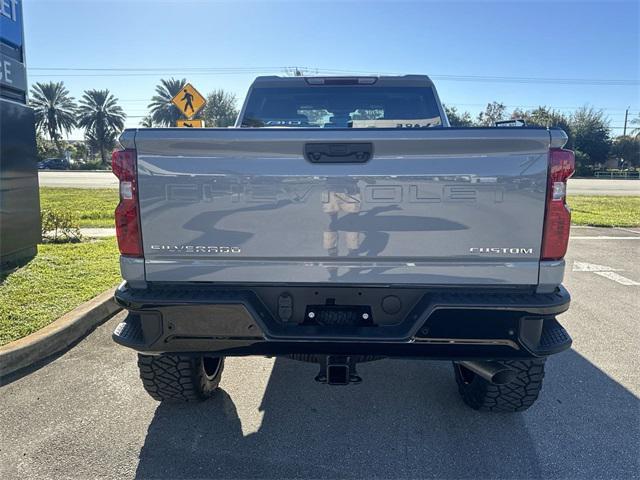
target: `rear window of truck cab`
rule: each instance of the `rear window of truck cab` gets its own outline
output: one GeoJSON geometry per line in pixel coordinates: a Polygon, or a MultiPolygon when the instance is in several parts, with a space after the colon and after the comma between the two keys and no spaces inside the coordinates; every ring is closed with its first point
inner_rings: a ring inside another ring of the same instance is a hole
{"type": "Polygon", "coordinates": [[[420,128],[441,127],[442,121],[433,90],[429,87],[325,86],[324,86],[260,88],[256,87],[251,89],[241,124],[242,127],[336,128],[420,128]]]}

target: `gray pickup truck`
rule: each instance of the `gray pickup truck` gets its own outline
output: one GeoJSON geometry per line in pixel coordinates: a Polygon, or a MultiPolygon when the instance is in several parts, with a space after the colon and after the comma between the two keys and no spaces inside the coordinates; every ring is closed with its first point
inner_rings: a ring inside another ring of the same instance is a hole
{"type": "Polygon", "coordinates": [[[113,170],[120,181],[120,203],[115,213],[123,281],[114,297],[129,313],[112,335],[117,343],[137,350],[143,387],[157,400],[199,400],[209,397],[218,386],[226,356],[283,356],[320,365],[316,381],[333,385],[359,383],[356,364],[388,357],[453,361],[455,379],[463,400],[475,410],[520,411],[532,405],[540,393],[546,357],[569,348],[572,340],[555,318],[569,307],[570,295],[561,285],[571,217],[565,201],[566,182],[574,170],[574,153],[563,148],[568,136],[559,129],[517,127],[451,128],[432,82],[424,75],[390,77],[258,77],[251,86],[235,128],[178,129],[164,128],[127,129],[120,138],[121,149],[113,153],[113,170]]]}

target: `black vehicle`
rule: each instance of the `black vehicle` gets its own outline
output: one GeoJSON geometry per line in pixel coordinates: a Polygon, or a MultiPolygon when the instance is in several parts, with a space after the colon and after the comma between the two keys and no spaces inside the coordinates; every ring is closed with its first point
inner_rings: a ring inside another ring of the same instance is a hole
{"type": "Polygon", "coordinates": [[[42,170],[66,170],[70,168],[70,163],[67,159],[63,158],[50,158],[42,161],[38,163],[38,168],[42,170]]]}

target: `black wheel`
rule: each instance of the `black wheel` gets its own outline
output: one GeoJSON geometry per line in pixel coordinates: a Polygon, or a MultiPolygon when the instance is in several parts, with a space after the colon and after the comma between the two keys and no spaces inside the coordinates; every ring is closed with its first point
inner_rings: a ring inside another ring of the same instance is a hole
{"type": "Polygon", "coordinates": [[[497,412],[517,412],[527,410],[537,399],[542,388],[545,359],[537,359],[525,361],[506,361],[501,363],[517,372],[516,379],[508,384],[500,385],[494,385],[457,363],[453,364],[455,376],[459,391],[465,403],[475,410],[497,412]]]}
{"type": "Polygon", "coordinates": [[[150,396],[159,401],[201,401],[210,397],[218,387],[224,366],[224,357],[218,357],[175,355],[165,354],[156,356],[138,354],[138,365],[143,385],[150,396]]]}

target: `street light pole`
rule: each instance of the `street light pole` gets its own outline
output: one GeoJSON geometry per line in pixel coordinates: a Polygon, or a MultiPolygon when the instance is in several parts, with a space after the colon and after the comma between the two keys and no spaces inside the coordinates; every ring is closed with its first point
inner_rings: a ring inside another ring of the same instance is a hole
{"type": "Polygon", "coordinates": [[[623,136],[627,136],[626,135],[627,124],[628,114],[630,106],[628,106],[625,112],[625,118],[624,123],[623,136]]]}

